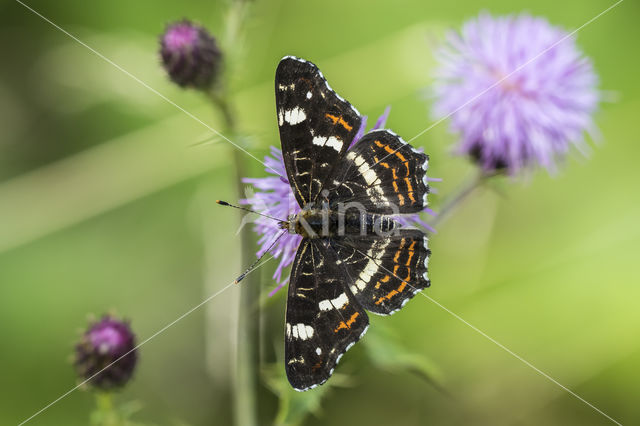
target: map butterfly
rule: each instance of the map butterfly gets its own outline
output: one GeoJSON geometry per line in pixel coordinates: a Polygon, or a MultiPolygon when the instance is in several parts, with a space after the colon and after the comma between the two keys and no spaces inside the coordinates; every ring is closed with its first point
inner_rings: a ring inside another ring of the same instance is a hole
{"type": "Polygon", "coordinates": [[[292,265],[287,299],[285,337],[285,368],[288,379],[295,390],[308,390],[326,382],[344,353],[364,335],[369,325],[367,312],[388,316],[397,311],[418,292],[430,284],[427,273],[430,252],[425,234],[418,229],[401,229],[390,215],[418,213],[426,208],[429,189],[426,175],[428,156],[416,150],[388,129],[371,131],[350,147],[364,120],[353,106],[331,89],[320,70],[311,62],[289,56],[282,59],[277,68],[275,82],[277,116],[285,168],[290,186],[302,211],[282,223],[282,227],[303,237],[292,265]],[[344,205],[361,207],[357,209],[345,209],[344,205]]]}

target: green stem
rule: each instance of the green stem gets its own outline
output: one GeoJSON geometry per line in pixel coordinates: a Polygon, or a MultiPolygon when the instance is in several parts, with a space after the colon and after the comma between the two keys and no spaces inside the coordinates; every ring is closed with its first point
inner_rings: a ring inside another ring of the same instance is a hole
{"type": "Polygon", "coordinates": [[[460,186],[457,191],[444,202],[443,206],[439,209],[438,214],[428,223],[434,228],[446,220],[455,209],[476,189],[482,185],[490,175],[480,172],[467,182],[460,186]]]}
{"type": "MultiPolygon", "coordinates": [[[[259,296],[260,292],[259,283],[256,279],[257,275],[251,274],[246,277],[240,286],[240,296],[238,326],[238,334],[235,390],[234,395],[235,423],[240,426],[250,426],[257,425],[257,399],[256,394],[258,382],[258,371],[259,359],[258,355],[259,335],[259,296]]],[[[241,257],[242,265],[250,265],[255,259],[255,254],[251,248],[253,244],[253,237],[250,227],[246,226],[240,231],[241,257]]],[[[242,180],[246,176],[244,164],[244,153],[234,148],[233,154],[234,162],[237,198],[244,198],[242,180]]],[[[238,218],[242,221],[242,212],[238,218]]]]}
{"type": "MultiPolygon", "coordinates": [[[[233,398],[234,421],[237,426],[253,426],[258,424],[257,392],[259,368],[259,327],[260,309],[259,300],[260,290],[257,275],[251,274],[245,278],[239,288],[240,294],[237,331],[237,351],[233,398]]],[[[243,26],[248,16],[250,4],[249,0],[232,0],[225,21],[226,27],[223,40],[223,49],[225,56],[224,74],[221,83],[210,92],[210,97],[219,110],[225,123],[225,134],[237,143],[241,142],[235,113],[228,93],[243,56],[242,49],[243,26]]],[[[236,200],[245,198],[242,179],[247,176],[245,164],[245,154],[234,147],[232,155],[235,182],[236,200]]],[[[240,234],[241,265],[250,265],[255,258],[254,239],[250,227],[243,227],[240,234]]],[[[239,220],[243,220],[240,212],[239,220]]]]}
{"type": "Polygon", "coordinates": [[[118,426],[120,423],[117,412],[114,409],[112,394],[111,392],[95,392],[96,402],[96,411],[92,416],[92,421],[91,423],[97,426],[118,426]]]}
{"type": "Polygon", "coordinates": [[[113,405],[112,394],[109,392],[96,392],[96,404],[99,410],[104,411],[110,411],[113,409],[113,405]]]}
{"type": "MultiPolygon", "coordinates": [[[[259,320],[260,308],[259,301],[260,289],[255,275],[248,275],[240,286],[240,298],[238,318],[237,352],[235,378],[234,400],[235,424],[242,426],[250,426],[257,425],[257,397],[259,354],[258,350],[259,340],[259,320]]],[[[223,117],[225,125],[225,133],[238,142],[239,133],[234,115],[226,94],[222,93],[212,93],[211,98],[223,117]]],[[[245,154],[233,147],[232,156],[234,167],[234,172],[236,199],[240,199],[245,197],[242,179],[247,176],[245,165],[245,154]]],[[[253,251],[253,238],[250,227],[243,227],[240,234],[241,265],[250,265],[256,257],[253,251]]],[[[242,211],[239,218],[242,221],[242,211]]]]}

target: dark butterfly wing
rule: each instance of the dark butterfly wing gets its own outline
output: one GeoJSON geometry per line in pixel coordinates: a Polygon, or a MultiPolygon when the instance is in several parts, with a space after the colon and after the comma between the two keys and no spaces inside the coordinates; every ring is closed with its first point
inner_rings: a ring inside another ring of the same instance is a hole
{"type": "Polygon", "coordinates": [[[418,292],[431,284],[428,278],[428,263],[430,252],[425,234],[418,229],[400,229],[398,234],[385,237],[372,235],[359,238],[343,237],[331,241],[332,246],[346,267],[351,280],[349,288],[361,306],[372,313],[383,315],[389,315],[400,309],[418,292]]]}
{"type": "Polygon", "coordinates": [[[331,89],[321,72],[313,63],[290,56],[282,59],[277,67],[275,81],[276,104],[279,128],[284,161],[287,176],[299,206],[315,201],[338,161],[344,154],[360,127],[362,119],[358,111],[331,89]]]}
{"type": "Polygon", "coordinates": [[[299,246],[292,268],[287,300],[285,342],[285,369],[289,381],[296,390],[308,390],[325,382],[330,376],[343,354],[364,335],[368,327],[368,316],[348,289],[345,280],[346,273],[343,267],[337,264],[335,254],[325,245],[328,241],[304,239],[299,246]]]}
{"type": "Polygon", "coordinates": [[[327,185],[331,203],[359,203],[367,212],[388,215],[393,214],[416,213],[427,207],[427,196],[429,189],[427,178],[428,156],[416,150],[391,131],[378,129],[367,134],[353,146],[342,161],[339,170],[332,179],[331,185],[327,185]]]}

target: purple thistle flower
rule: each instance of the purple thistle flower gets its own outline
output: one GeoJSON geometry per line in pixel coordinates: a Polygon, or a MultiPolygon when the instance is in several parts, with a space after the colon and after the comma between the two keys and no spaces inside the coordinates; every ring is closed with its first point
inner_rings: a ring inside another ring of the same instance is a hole
{"type": "Polygon", "coordinates": [[[106,390],[121,387],[127,383],[133,374],[137,359],[137,353],[135,349],[135,337],[128,323],[117,319],[106,314],[101,320],[90,325],[75,348],[75,368],[79,377],[84,380],[91,378],[89,384],[101,390],[106,390]],[[101,372],[107,366],[105,370],[101,372]],[[92,378],[98,372],[96,376],[92,378]]]}
{"type": "MultiPolygon", "coordinates": [[[[291,215],[295,215],[301,210],[288,182],[281,150],[273,146],[271,146],[271,155],[265,157],[265,169],[271,176],[260,178],[244,178],[243,182],[252,184],[257,191],[248,198],[239,201],[240,203],[250,205],[253,210],[267,215],[285,220],[291,215]]],[[[258,243],[261,247],[257,253],[258,257],[262,256],[282,233],[282,235],[272,250],[273,258],[281,258],[273,277],[278,284],[268,295],[272,296],[288,282],[289,276],[283,277],[283,270],[292,264],[299,244],[302,237],[296,234],[284,233],[277,222],[268,218],[260,216],[254,220],[254,229],[260,236],[258,243]]],[[[419,214],[400,216],[393,218],[404,226],[419,225],[433,232],[432,228],[419,218],[419,214]]],[[[384,127],[391,108],[387,107],[384,113],[376,122],[372,130],[380,129],[384,127]]],[[[365,133],[367,117],[363,115],[362,124],[350,147],[354,145],[365,133]]],[[[425,209],[430,214],[434,213],[429,209],[425,209]]]]}
{"type": "MultiPolygon", "coordinates": [[[[266,172],[273,175],[262,178],[244,178],[243,182],[252,184],[257,191],[249,198],[239,201],[243,204],[249,204],[253,210],[267,215],[285,220],[291,215],[297,214],[300,210],[287,178],[281,150],[271,145],[271,156],[265,156],[265,168],[266,172]]],[[[293,262],[297,248],[302,237],[296,234],[291,234],[285,231],[273,249],[272,254],[274,258],[280,258],[280,262],[275,271],[273,278],[280,284],[268,294],[271,296],[286,284],[288,277],[282,278],[283,270],[293,262]]],[[[259,215],[254,221],[254,229],[260,236],[258,243],[262,248],[256,253],[258,257],[263,255],[283,231],[279,226],[278,222],[259,215]]]]}
{"type": "Polygon", "coordinates": [[[160,39],[160,54],[163,65],[172,81],[183,87],[191,87],[199,89],[207,89],[213,82],[219,70],[222,55],[214,39],[206,29],[187,20],[183,20],[169,25],[160,39]]]}
{"type": "Polygon", "coordinates": [[[585,153],[588,149],[583,137],[585,131],[592,135],[598,134],[592,117],[599,101],[598,80],[590,60],[584,56],[564,30],[551,25],[544,19],[526,15],[495,17],[485,13],[465,23],[461,31],[448,33],[446,41],[436,54],[439,65],[436,70],[434,115],[437,119],[451,115],[451,129],[461,137],[456,152],[470,156],[487,174],[505,169],[511,175],[537,164],[552,172],[555,170],[555,160],[564,157],[572,145],[585,153]]]}

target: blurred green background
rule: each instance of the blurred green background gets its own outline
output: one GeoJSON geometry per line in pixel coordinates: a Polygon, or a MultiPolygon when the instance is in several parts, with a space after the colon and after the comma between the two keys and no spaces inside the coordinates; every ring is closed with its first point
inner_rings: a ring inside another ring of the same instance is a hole
{"type": "MultiPolygon", "coordinates": [[[[209,135],[207,129],[16,2],[0,4],[2,66],[0,70],[0,372],[0,424],[17,424],[77,384],[68,357],[89,312],[97,315],[111,309],[131,319],[140,342],[226,284],[245,267],[238,262],[237,214],[214,205],[215,198],[234,199],[231,146],[224,142],[193,147],[209,135]]],[[[628,0],[578,33],[578,44],[593,60],[607,98],[596,118],[604,138],[587,160],[574,155],[556,178],[538,172],[527,183],[500,182],[497,189],[479,190],[433,235],[430,296],[623,424],[640,424],[640,271],[638,267],[640,238],[639,141],[640,86],[637,81],[640,4],[628,0]]],[[[247,27],[244,69],[234,77],[233,94],[242,130],[250,136],[248,150],[261,159],[272,145],[279,145],[274,109],[273,76],[279,58],[289,53],[315,61],[336,90],[372,118],[392,105],[388,126],[408,140],[431,123],[424,89],[430,85],[431,51],[445,28],[457,26],[483,9],[496,14],[530,11],[566,28],[576,28],[614,3],[607,0],[469,1],[299,2],[256,1],[247,27]]],[[[341,362],[335,386],[323,395],[322,407],[304,421],[310,425],[386,424],[597,425],[611,422],[424,297],[418,297],[392,318],[372,318],[373,329],[383,330],[430,367],[441,388],[404,369],[383,369],[366,356],[367,344],[357,344],[341,362]]],[[[118,396],[118,401],[138,401],[143,405],[135,420],[162,425],[206,425],[230,423],[238,289],[234,286],[141,348],[139,369],[133,382],[118,396]]],[[[172,86],[158,64],[157,39],[167,22],[186,17],[199,21],[215,34],[222,30],[227,3],[211,1],[99,1],[93,2],[29,0],[27,4],[210,125],[220,129],[221,121],[201,95],[172,86]]],[[[432,200],[434,208],[474,171],[464,159],[450,157],[451,137],[444,122],[413,142],[431,154],[431,175],[444,178],[432,200]]],[[[264,302],[260,348],[265,368],[278,371],[286,290],[264,302]]],[[[34,425],[86,425],[94,402],[89,393],[77,390],[30,422],[34,425]]],[[[262,423],[273,422],[279,399],[263,384],[259,392],[262,423]]],[[[259,271],[263,293],[273,288],[273,261],[259,271]]],[[[260,164],[246,156],[252,177],[265,175],[260,164]]]]}

